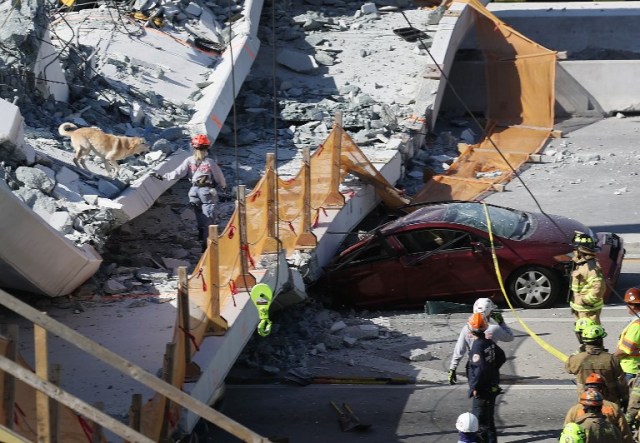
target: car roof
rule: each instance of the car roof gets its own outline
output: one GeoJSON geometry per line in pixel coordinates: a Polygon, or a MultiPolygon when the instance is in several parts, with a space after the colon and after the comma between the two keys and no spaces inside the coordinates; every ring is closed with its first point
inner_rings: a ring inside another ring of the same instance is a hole
{"type": "Polygon", "coordinates": [[[410,225],[431,222],[441,222],[446,221],[445,218],[447,211],[452,205],[461,204],[482,205],[483,203],[475,201],[448,201],[429,203],[428,205],[386,224],[380,228],[381,232],[385,234],[390,234],[399,229],[410,225]]]}

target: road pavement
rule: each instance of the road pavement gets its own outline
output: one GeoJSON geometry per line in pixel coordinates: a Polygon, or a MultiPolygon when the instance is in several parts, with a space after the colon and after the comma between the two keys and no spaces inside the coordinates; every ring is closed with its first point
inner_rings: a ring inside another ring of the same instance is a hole
{"type": "MultiPolygon", "coordinates": [[[[443,314],[432,316],[418,313],[402,319],[390,315],[390,323],[398,332],[423,340],[426,350],[432,350],[437,357],[428,363],[433,370],[427,374],[440,374],[439,378],[406,385],[342,384],[313,384],[306,386],[279,384],[228,385],[221,409],[227,415],[262,435],[272,438],[288,438],[290,442],[320,443],[333,442],[403,443],[450,442],[456,437],[455,422],[458,415],[470,409],[471,402],[467,395],[466,379],[460,367],[457,386],[449,386],[446,382],[446,372],[455,341],[467,314],[443,314]],[[363,432],[341,432],[337,414],[330,406],[330,401],[349,404],[362,423],[373,425],[363,432]],[[449,351],[441,356],[435,349],[441,344],[449,351]]],[[[508,361],[502,369],[502,384],[506,392],[500,396],[496,415],[500,442],[557,442],[566,412],[577,400],[574,377],[564,372],[563,363],[536,343],[517,320],[516,315],[543,340],[566,355],[578,349],[573,330],[573,318],[567,306],[560,306],[552,309],[505,312],[504,316],[516,336],[514,342],[501,344],[508,356],[508,361]]],[[[618,335],[631,319],[624,305],[613,298],[603,311],[602,322],[608,332],[604,345],[611,350],[615,349],[618,335]]],[[[640,259],[626,259],[616,291],[622,294],[629,286],[640,282],[640,259]]],[[[216,443],[228,443],[240,441],[216,428],[209,433],[216,443]]],[[[377,372],[378,376],[395,375],[377,372]]],[[[369,366],[377,365],[371,360],[369,366]]]]}

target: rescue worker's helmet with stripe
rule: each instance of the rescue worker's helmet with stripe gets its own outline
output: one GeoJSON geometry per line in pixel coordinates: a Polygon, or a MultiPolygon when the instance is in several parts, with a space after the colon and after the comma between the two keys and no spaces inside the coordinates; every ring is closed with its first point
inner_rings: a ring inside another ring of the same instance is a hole
{"type": "Polygon", "coordinates": [[[600,374],[596,373],[591,373],[585,380],[584,384],[587,386],[592,385],[596,385],[600,387],[604,386],[606,383],[604,378],[600,374]]]}
{"type": "Polygon", "coordinates": [[[582,338],[584,343],[593,342],[602,339],[607,336],[607,334],[604,329],[601,325],[594,324],[586,328],[582,332],[582,338]]]}
{"type": "Polygon", "coordinates": [[[473,413],[465,412],[467,413],[460,414],[457,419],[456,426],[457,430],[461,432],[468,433],[474,433],[478,431],[479,427],[479,423],[477,418],[473,413]]]}
{"type": "Polygon", "coordinates": [[[468,320],[468,327],[471,332],[484,332],[488,328],[488,324],[486,319],[483,313],[477,312],[471,315],[468,320]]]}
{"type": "Polygon", "coordinates": [[[483,313],[486,318],[490,318],[491,314],[496,307],[492,300],[488,298],[480,298],[475,301],[473,308],[473,313],[483,313]]]}
{"type": "Polygon", "coordinates": [[[202,134],[197,134],[199,135],[194,136],[191,141],[193,147],[198,150],[206,150],[210,148],[211,143],[209,139],[206,135],[202,134]]]}
{"type": "Polygon", "coordinates": [[[624,298],[624,302],[627,304],[640,304],[640,291],[638,288],[632,287],[634,288],[629,288],[625,293],[624,298]]]}
{"type": "Polygon", "coordinates": [[[579,231],[575,231],[573,241],[573,247],[580,252],[586,254],[595,255],[595,246],[594,239],[590,235],[583,233],[579,231]]]}
{"type": "Polygon", "coordinates": [[[559,440],[559,443],[585,443],[586,437],[584,429],[579,425],[575,423],[568,423],[564,427],[559,440]]]}
{"type": "Polygon", "coordinates": [[[574,325],[574,331],[580,333],[588,327],[596,324],[594,320],[590,318],[586,317],[581,318],[577,319],[574,325]]]}
{"type": "Polygon", "coordinates": [[[586,389],[580,396],[579,403],[584,406],[601,407],[603,403],[603,397],[601,393],[596,390],[592,389],[586,389]]]}

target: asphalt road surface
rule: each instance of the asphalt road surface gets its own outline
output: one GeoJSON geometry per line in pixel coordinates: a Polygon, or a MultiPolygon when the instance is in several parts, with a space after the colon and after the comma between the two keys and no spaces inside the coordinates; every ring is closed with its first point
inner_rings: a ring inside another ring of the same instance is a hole
{"type": "MultiPolygon", "coordinates": [[[[316,384],[301,386],[282,384],[260,385],[229,385],[220,408],[222,412],[256,432],[275,441],[303,442],[307,443],[346,442],[390,443],[451,442],[456,438],[455,423],[457,416],[471,408],[471,402],[467,395],[466,380],[459,369],[458,385],[449,386],[444,378],[449,361],[443,357],[440,363],[442,378],[428,383],[407,385],[337,384],[332,385],[316,384]],[[369,430],[343,432],[339,424],[338,415],[330,405],[331,400],[339,405],[346,401],[362,424],[371,424],[369,430]]],[[[509,358],[502,370],[504,394],[499,397],[496,418],[500,442],[557,442],[566,410],[578,400],[572,377],[565,373],[561,361],[546,351],[529,337],[513,312],[507,312],[504,317],[516,336],[514,342],[502,344],[509,358]]],[[[573,319],[566,305],[551,309],[517,311],[518,316],[547,343],[566,354],[573,352],[578,346],[572,331],[573,319]]],[[[630,319],[625,307],[614,296],[603,312],[602,321],[609,334],[604,345],[613,352],[619,334],[630,319]]],[[[616,291],[622,294],[630,286],[640,284],[640,259],[626,259],[616,291]]],[[[212,426],[208,436],[217,443],[235,442],[239,440],[212,426]]],[[[459,329],[455,329],[447,336],[438,336],[440,340],[450,342],[451,352],[459,329]]],[[[425,323],[424,337],[431,335],[425,323]]]]}

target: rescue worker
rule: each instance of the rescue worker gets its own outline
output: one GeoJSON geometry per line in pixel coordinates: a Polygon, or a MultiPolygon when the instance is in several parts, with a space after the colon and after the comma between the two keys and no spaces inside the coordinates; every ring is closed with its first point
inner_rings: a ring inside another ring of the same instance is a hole
{"type": "MultiPolygon", "coordinates": [[[[627,419],[623,413],[619,405],[610,401],[603,399],[602,414],[615,426],[619,429],[625,443],[632,443],[634,442],[631,430],[627,419]]],[[[602,394],[605,387],[605,381],[603,377],[596,373],[591,373],[585,381],[585,390],[593,389],[602,394]]],[[[567,411],[567,413],[564,421],[565,425],[575,421],[579,416],[583,414],[583,407],[579,402],[567,411]]]]}
{"type": "Polygon", "coordinates": [[[583,414],[576,418],[575,423],[582,427],[585,433],[585,443],[620,443],[624,442],[622,437],[618,428],[611,423],[602,413],[603,398],[601,394],[595,390],[585,390],[580,397],[580,403],[583,409],[583,414]]]}
{"type": "Polygon", "coordinates": [[[576,384],[578,395],[582,394],[587,379],[593,372],[601,375],[605,382],[605,387],[602,394],[606,399],[619,405],[625,407],[629,397],[628,385],[618,359],[603,347],[603,340],[607,335],[602,325],[591,325],[582,331],[582,339],[586,347],[585,351],[569,356],[565,364],[565,369],[568,373],[576,375],[576,384]]]}
{"type": "Polygon", "coordinates": [[[472,399],[472,412],[478,419],[480,440],[486,443],[497,443],[497,435],[494,416],[496,396],[502,392],[499,386],[500,377],[499,370],[506,360],[503,350],[491,340],[485,337],[485,332],[489,326],[483,313],[478,312],[471,315],[468,322],[469,329],[476,337],[471,346],[467,366],[467,374],[469,387],[468,394],[472,399]]]}
{"type": "Polygon", "coordinates": [[[593,319],[596,324],[600,324],[600,314],[604,304],[603,296],[606,290],[606,285],[601,268],[597,260],[594,241],[592,237],[582,232],[576,231],[573,238],[574,253],[572,259],[574,266],[571,276],[571,285],[572,297],[570,301],[570,306],[577,320],[585,317],[593,319]]]}
{"type": "MultiPolygon", "coordinates": [[[[513,332],[505,322],[501,313],[496,309],[496,305],[488,298],[478,298],[473,305],[473,313],[483,313],[489,323],[492,319],[498,324],[490,324],[485,332],[485,337],[497,342],[499,341],[510,342],[514,340],[513,332]]],[[[464,355],[466,355],[476,337],[470,331],[466,323],[462,328],[455,346],[448,374],[448,380],[451,385],[457,384],[457,375],[456,371],[459,364],[464,355]]]]}
{"type": "Polygon", "coordinates": [[[640,377],[635,377],[631,383],[630,388],[630,395],[628,405],[627,404],[626,417],[627,421],[632,429],[638,429],[640,422],[640,377]]]}
{"type": "Polygon", "coordinates": [[[475,443],[479,442],[477,433],[479,428],[478,421],[477,417],[471,413],[467,412],[458,416],[456,423],[456,427],[459,432],[458,437],[458,443],[475,443]]]}
{"type": "Polygon", "coordinates": [[[585,433],[581,426],[580,426],[575,423],[566,423],[563,429],[559,439],[559,443],[585,443],[586,437],[585,433]]]}
{"type": "Polygon", "coordinates": [[[625,374],[628,382],[638,373],[638,366],[640,363],[640,318],[638,317],[640,312],[640,290],[636,288],[630,288],[625,292],[624,299],[629,313],[634,316],[633,320],[624,328],[619,338],[618,344],[614,356],[619,359],[621,367],[625,374]]]}
{"type": "Polygon", "coordinates": [[[198,232],[198,237],[202,244],[202,250],[206,250],[209,225],[216,224],[216,211],[217,196],[216,187],[220,187],[222,191],[226,192],[226,181],[223,173],[217,163],[207,156],[211,143],[207,136],[202,133],[192,138],[193,155],[184,160],[179,166],[172,171],[161,175],[156,173],[149,174],[160,180],[172,180],[181,178],[188,174],[191,183],[191,187],[188,193],[189,203],[194,208],[198,232]]]}
{"type": "Polygon", "coordinates": [[[580,344],[578,352],[583,352],[585,349],[585,345],[582,340],[582,331],[588,327],[596,324],[592,319],[586,317],[580,318],[575,321],[574,326],[574,331],[578,340],[580,344]]]}

